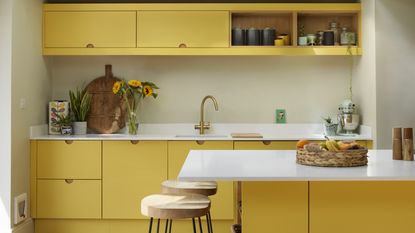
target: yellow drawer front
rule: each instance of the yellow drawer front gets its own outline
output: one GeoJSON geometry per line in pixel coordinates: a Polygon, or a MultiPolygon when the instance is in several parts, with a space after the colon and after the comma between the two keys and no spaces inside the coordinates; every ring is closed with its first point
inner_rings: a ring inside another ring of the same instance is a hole
{"type": "MultiPolygon", "coordinates": [[[[233,145],[232,141],[205,141],[199,144],[195,141],[169,141],[168,151],[169,179],[176,179],[185,160],[190,150],[233,150],[233,145]]],[[[211,197],[212,205],[211,210],[213,219],[233,219],[234,198],[233,191],[233,182],[218,182],[218,190],[217,194],[211,197]]]]}
{"type": "Polygon", "coordinates": [[[168,47],[177,48],[182,44],[186,47],[229,47],[229,11],[138,11],[138,26],[137,33],[138,47],[168,47]]]}
{"type": "Polygon", "coordinates": [[[308,182],[242,182],[242,223],[243,232],[248,233],[274,233],[278,232],[285,233],[308,233],[308,182]]]}
{"type": "Polygon", "coordinates": [[[236,141],[234,142],[235,150],[295,150],[297,141],[236,141]]]}
{"type": "Polygon", "coordinates": [[[101,180],[73,180],[69,181],[61,180],[37,180],[37,218],[77,219],[101,219],[101,180]]]}
{"type": "Polygon", "coordinates": [[[59,12],[44,12],[44,48],[86,48],[89,43],[96,48],[131,48],[136,47],[136,11],[108,11],[102,12],[98,11],[68,12],[63,11],[59,12]]]}
{"type": "Polygon", "coordinates": [[[391,181],[349,182],[346,181],[342,182],[310,182],[310,233],[383,233],[399,232],[400,233],[413,233],[415,228],[415,182],[407,181],[391,181]]]}
{"type": "Polygon", "coordinates": [[[38,141],[37,172],[37,177],[47,179],[101,179],[101,141],[73,141],[69,142],[61,141],[38,141]]]}
{"type": "Polygon", "coordinates": [[[141,141],[134,145],[129,141],[103,141],[103,218],[108,219],[140,219],[147,218],[141,215],[140,206],[141,199],[150,194],[160,193],[162,181],[167,180],[167,141],[141,141]]]}

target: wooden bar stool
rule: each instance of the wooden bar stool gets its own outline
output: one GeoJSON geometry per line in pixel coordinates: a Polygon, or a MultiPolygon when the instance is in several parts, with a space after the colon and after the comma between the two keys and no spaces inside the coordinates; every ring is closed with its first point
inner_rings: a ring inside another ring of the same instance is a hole
{"type": "MultiPolygon", "coordinates": [[[[217,192],[217,182],[213,181],[183,181],[171,180],[167,180],[162,182],[161,186],[162,188],[162,193],[171,194],[199,194],[207,196],[215,195],[217,192]]],[[[213,227],[210,210],[209,210],[206,216],[207,219],[208,231],[213,233],[213,227]]]]}
{"type": "MultiPolygon", "coordinates": [[[[182,219],[191,218],[192,220],[194,233],[196,233],[196,227],[195,218],[198,218],[200,233],[204,233],[200,216],[207,216],[210,209],[210,199],[206,196],[198,194],[157,194],[153,195],[149,195],[142,199],[141,204],[141,213],[145,216],[150,217],[149,232],[150,233],[152,232],[153,219],[157,217],[157,233],[159,233],[161,219],[166,219],[165,229],[165,233],[171,233],[173,219],[182,219]]],[[[208,226],[208,232],[211,233],[209,223],[208,226]]]]}

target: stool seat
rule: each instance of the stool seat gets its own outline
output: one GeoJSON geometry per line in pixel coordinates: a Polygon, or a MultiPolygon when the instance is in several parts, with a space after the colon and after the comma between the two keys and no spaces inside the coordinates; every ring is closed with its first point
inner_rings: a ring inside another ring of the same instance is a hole
{"type": "Polygon", "coordinates": [[[203,181],[201,182],[197,181],[198,182],[189,181],[167,180],[162,182],[161,187],[162,185],[162,193],[179,194],[199,194],[207,196],[210,196],[216,194],[217,190],[217,182],[213,181],[203,181]]]}
{"type": "Polygon", "coordinates": [[[193,218],[202,216],[207,215],[210,209],[210,199],[204,195],[194,194],[156,194],[150,195],[142,199],[141,204],[141,213],[146,216],[153,218],[166,219],[174,219],[193,218]]]}

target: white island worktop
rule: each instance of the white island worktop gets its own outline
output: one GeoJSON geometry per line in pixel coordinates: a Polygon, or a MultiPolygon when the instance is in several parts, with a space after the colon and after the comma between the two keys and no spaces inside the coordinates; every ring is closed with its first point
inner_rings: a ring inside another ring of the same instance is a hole
{"type": "Polygon", "coordinates": [[[272,150],[268,151],[264,150],[236,150],[232,151],[218,150],[193,150],[189,154],[184,164],[178,177],[181,180],[191,180],[196,181],[207,180],[248,181],[313,181],[328,180],[332,181],[341,180],[415,180],[415,162],[411,161],[400,161],[392,160],[392,150],[369,150],[369,161],[367,166],[346,168],[337,168],[315,167],[296,164],[296,150],[272,150]]]}

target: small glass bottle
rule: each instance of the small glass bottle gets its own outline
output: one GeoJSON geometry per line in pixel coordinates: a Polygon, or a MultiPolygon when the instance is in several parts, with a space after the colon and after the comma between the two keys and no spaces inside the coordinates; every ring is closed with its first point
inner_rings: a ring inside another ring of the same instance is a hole
{"type": "Polygon", "coordinates": [[[348,28],[344,27],[343,26],[342,31],[340,38],[340,44],[343,45],[349,45],[347,44],[351,43],[351,41],[349,42],[348,34],[347,29],[348,28]]]}
{"type": "Polygon", "coordinates": [[[337,23],[336,22],[332,22],[330,23],[330,27],[329,29],[334,32],[334,43],[335,45],[339,45],[339,32],[337,27],[337,23]]]}

